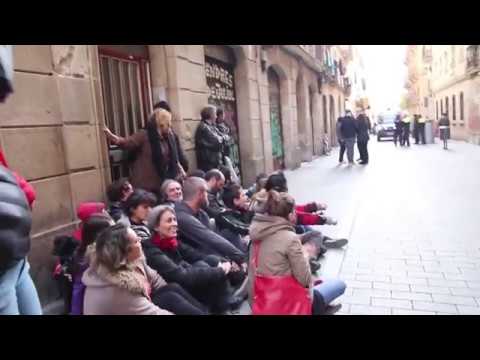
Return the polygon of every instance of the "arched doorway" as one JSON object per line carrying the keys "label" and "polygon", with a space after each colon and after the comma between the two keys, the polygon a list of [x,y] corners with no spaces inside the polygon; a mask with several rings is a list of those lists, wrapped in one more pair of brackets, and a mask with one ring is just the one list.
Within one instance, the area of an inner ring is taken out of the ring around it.
{"label": "arched doorway", "polygon": [[331,94],[329,97],[330,101],[329,105],[330,115],[329,113],[330,121],[330,127],[331,131],[330,132],[330,143],[332,147],[335,144],[336,140],[336,135],[334,129],[336,129],[335,122],[335,102],[334,98]]}
{"label": "arched doorway", "polygon": [[285,169],[284,159],[283,134],[281,112],[280,78],[274,69],[270,67],[267,74],[269,87],[269,102],[270,124],[271,134],[272,150],[273,164],[274,170]]}
{"label": "arched doorway", "polygon": [[241,168],[240,139],[240,135],[238,119],[235,71],[237,60],[234,50],[227,46],[217,45],[204,45],[205,59],[205,69],[207,86],[210,88],[208,103],[224,110],[224,120],[230,130],[233,142],[231,142],[229,152],[235,171],[240,178],[242,177]]}

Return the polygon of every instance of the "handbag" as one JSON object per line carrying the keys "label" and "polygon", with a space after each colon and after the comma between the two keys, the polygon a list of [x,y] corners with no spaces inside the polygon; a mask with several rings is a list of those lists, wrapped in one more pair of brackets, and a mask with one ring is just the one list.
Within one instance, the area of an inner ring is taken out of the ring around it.
{"label": "handbag", "polygon": [[259,241],[253,241],[253,252],[252,265],[255,270],[254,287],[252,310],[253,315],[312,315],[312,301],[309,295],[308,289],[303,287],[292,275],[284,276],[269,276],[256,273],[256,269],[258,265]]}

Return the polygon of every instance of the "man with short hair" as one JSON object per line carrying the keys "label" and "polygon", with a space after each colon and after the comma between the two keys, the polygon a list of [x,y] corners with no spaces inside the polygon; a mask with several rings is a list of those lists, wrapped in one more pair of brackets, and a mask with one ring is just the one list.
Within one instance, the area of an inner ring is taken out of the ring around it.
{"label": "man with short hair", "polygon": [[208,206],[208,189],[206,181],[200,178],[190,177],[185,181],[183,191],[184,194],[183,201],[175,204],[175,207],[179,229],[179,234],[182,240],[194,247],[207,254],[212,254],[220,256],[232,261],[239,266],[245,264],[246,258],[246,254],[237,248],[226,239],[213,231],[210,227],[209,219],[203,208]]}
{"label": "man with short hair", "polygon": [[225,177],[221,171],[217,169],[213,169],[208,171],[205,175],[205,181],[207,182],[208,200],[208,204],[204,210],[206,211],[210,218],[215,219],[226,207],[222,199],[222,191],[225,184]]}
{"label": "man with short hair", "polygon": [[347,153],[347,157],[350,165],[354,165],[354,147],[356,139],[357,129],[355,119],[351,111],[347,109],[346,115],[342,120],[340,128],[342,138],[345,142],[345,145]]}

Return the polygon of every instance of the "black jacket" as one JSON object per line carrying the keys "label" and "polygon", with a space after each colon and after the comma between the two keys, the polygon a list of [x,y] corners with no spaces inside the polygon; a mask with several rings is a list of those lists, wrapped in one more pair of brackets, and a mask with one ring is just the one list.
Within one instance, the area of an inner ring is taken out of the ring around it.
{"label": "black jacket", "polygon": [[357,140],[360,142],[365,142],[369,140],[369,132],[370,130],[369,121],[368,117],[361,115],[357,118]]}
{"label": "black jacket", "polygon": [[221,236],[210,229],[209,217],[201,208],[198,213],[194,214],[192,209],[184,202],[175,203],[175,209],[177,217],[179,232],[179,236],[180,240],[208,255],[217,255],[231,260],[240,265],[246,261],[246,254],[237,248],[226,239]]}
{"label": "black jacket", "polygon": [[341,130],[342,138],[344,139],[355,138],[356,136],[357,131],[356,120],[351,116],[344,116],[342,120],[340,130]]}
{"label": "black jacket", "polygon": [[19,187],[16,179],[8,169],[0,165],[0,274],[14,265],[28,254],[30,247],[31,213],[29,205],[23,190]]}
{"label": "black jacket", "polygon": [[210,191],[209,190],[207,195],[209,201],[209,205],[206,207],[204,209],[209,217],[215,219],[221,213],[226,210],[226,206],[222,199],[221,194],[221,192],[218,192],[214,193]]}
{"label": "black jacket", "polygon": [[254,212],[246,211],[241,211],[229,209],[226,209],[219,214],[218,214],[215,220],[216,225],[219,230],[228,229],[233,232],[241,236],[245,236],[249,234],[249,227],[254,215]]}
{"label": "black jacket", "polygon": [[230,156],[230,148],[234,143],[231,133],[230,129],[226,123],[222,122],[223,123],[218,123],[217,122],[216,127],[218,131],[223,138],[222,151],[222,155],[225,156]]}
{"label": "black jacket", "polygon": [[204,256],[199,252],[180,241],[177,250],[167,251],[162,250],[149,240],[142,242],[143,251],[146,257],[147,263],[150,267],[157,271],[168,283],[177,283],[186,289],[199,288],[212,285],[213,286],[226,280],[226,275],[222,269],[218,267],[210,267],[192,266],[191,264],[202,259]]}
{"label": "black jacket", "polygon": [[196,131],[195,138],[197,161],[198,168],[206,172],[214,168],[218,168],[222,163],[223,137],[219,132],[215,125],[211,125],[206,121],[202,119]]}

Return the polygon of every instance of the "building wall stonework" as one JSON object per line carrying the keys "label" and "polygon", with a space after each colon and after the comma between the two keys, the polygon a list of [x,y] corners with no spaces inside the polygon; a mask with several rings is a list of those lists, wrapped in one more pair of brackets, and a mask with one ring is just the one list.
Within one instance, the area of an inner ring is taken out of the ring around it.
{"label": "building wall stonework", "polygon": [[[0,108],[0,144],[12,168],[32,183],[38,193],[33,211],[32,248],[30,256],[33,277],[44,305],[58,297],[51,275],[56,261],[51,254],[54,236],[68,234],[77,226],[76,208],[83,201],[106,201],[106,188],[111,181],[108,147],[102,129],[105,123],[98,45],[14,45],[14,94]],[[281,107],[285,168],[293,169],[323,153],[323,139],[325,135],[332,137],[332,120],[328,109],[327,130],[324,126],[322,96],[334,96],[334,117],[338,116],[338,97],[343,102],[345,97],[340,87],[328,84],[318,88],[320,74],[307,65],[315,55],[315,46],[306,46],[299,56],[293,55],[278,45],[269,46],[251,45],[225,45],[234,55],[234,70],[242,175],[244,187],[253,184],[257,173],[273,171],[268,69],[273,67],[280,79]],[[196,164],[194,135],[200,120],[201,109],[208,104],[209,91],[205,74],[205,45],[148,45],[152,101],[168,100],[172,108],[174,129],[178,134],[193,169]]]}

